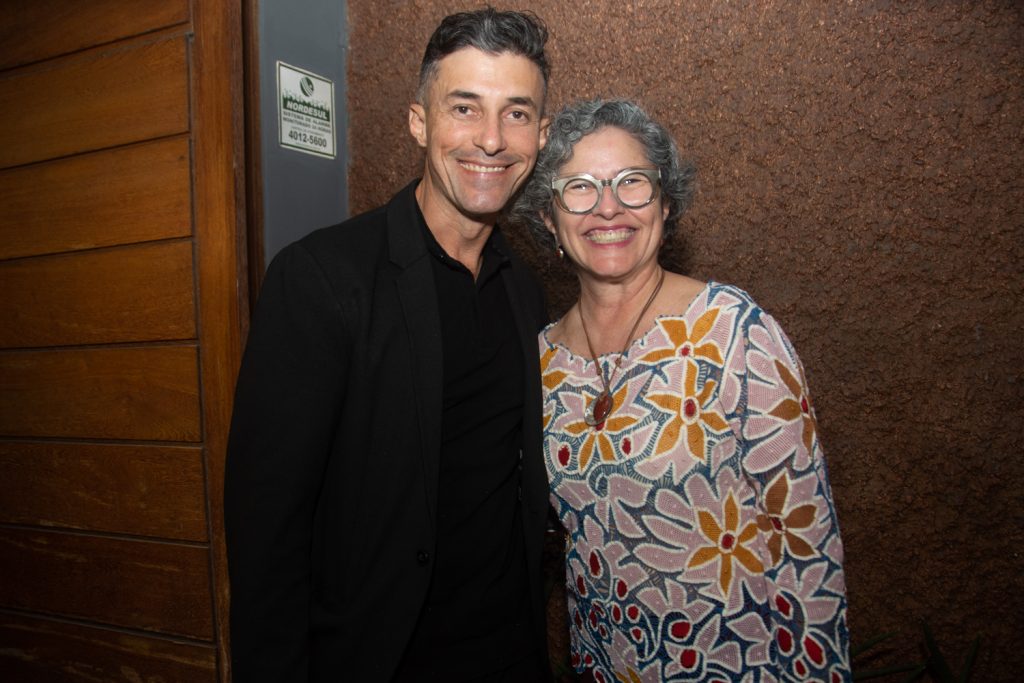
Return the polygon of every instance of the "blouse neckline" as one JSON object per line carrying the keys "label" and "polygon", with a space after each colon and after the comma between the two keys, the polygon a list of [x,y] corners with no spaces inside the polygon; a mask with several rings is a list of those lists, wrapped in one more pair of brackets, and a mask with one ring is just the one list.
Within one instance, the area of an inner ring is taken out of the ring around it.
{"label": "blouse neckline", "polygon": [[[709,280],[690,300],[680,313],[668,313],[655,316],[653,323],[644,333],[636,337],[626,348],[622,354],[623,360],[628,359],[634,348],[653,333],[659,327],[658,320],[673,318],[685,318],[697,302],[715,284],[713,280]],[[553,322],[544,327],[540,334],[548,350],[553,349],[562,349],[569,357],[570,361],[582,360],[585,366],[597,360],[619,355],[619,351],[613,351],[597,355],[596,359],[576,355],[563,342],[552,342],[548,336],[548,332],[563,319],[564,315],[558,320]]]}

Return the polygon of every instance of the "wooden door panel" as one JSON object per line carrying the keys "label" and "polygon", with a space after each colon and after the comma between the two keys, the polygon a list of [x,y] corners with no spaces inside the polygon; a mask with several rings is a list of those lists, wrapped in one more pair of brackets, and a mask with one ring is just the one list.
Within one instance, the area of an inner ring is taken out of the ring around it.
{"label": "wooden door panel", "polygon": [[192,232],[188,137],[180,136],[147,143],[93,153],[0,172],[0,203],[5,208],[0,214],[0,259],[5,259],[186,236]]}
{"label": "wooden door panel", "polygon": [[92,0],[72,3],[65,0],[5,0],[0,8],[0,45],[5,46],[0,52],[0,70],[98,45],[182,23],[188,20],[188,0]]}
{"label": "wooden door panel", "polygon": [[115,48],[93,50],[83,56],[38,68],[23,69],[0,80],[0,168],[8,167],[186,132],[188,128],[188,74],[185,36],[176,36],[152,42],[138,42]]}
{"label": "wooden door panel", "polygon": [[0,264],[0,335],[0,348],[60,346],[125,342],[193,339],[196,335],[192,249],[191,240],[182,240],[103,250],[16,260]]}
{"label": "wooden door panel", "polygon": [[213,634],[207,547],[171,543],[122,539],[12,528],[0,528],[0,605],[10,608],[91,620],[107,624],[210,640]]}
{"label": "wooden door panel", "polygon": [[201,439],[197,355],[196,345],[165,345],[143,347],[66,349],[47,351],[12,351],[0,353],[0,436],[49,437],[176,441],[196,442]]}
{"label": "wooden door panel", "polygon": [[183,0],[0,0],[0,285],[0,681],[228,681],[226,561],[220,496],[233,385],[246,324],[245,187],[242,15],[248,4]]}
{"label": "wooden door panel", "polygon": [[22,683],[93,683],[97,681],[180,682],[213,683],[216,679],[216,661],[214,647],[125,633],[113,630],[11,614],[0,614],[0,641],[5,645],[0,651],[0,668],[7,680]]}
{"label": "wooden door panel", "polygon": [[197,447],[111,444],[0,442],[0,478],[4,491],[0,499],[0,523],[67,528],[202,542],[208,541],[202,450]]}

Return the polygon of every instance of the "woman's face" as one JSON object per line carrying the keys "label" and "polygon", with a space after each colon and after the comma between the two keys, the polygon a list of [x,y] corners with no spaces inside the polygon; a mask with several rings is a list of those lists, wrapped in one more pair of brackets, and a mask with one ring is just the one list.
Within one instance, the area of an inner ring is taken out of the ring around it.
{"label": "woman's face", "polygon": [[[607,185],[602,187],[598,204],[587,214],[573,214],[562,209],[557,201],[553,202],[552,214],[546,221],[549,229],[577,267],[580,277],[611,282],[622,282],[657,267],[657,255],[662,241],[664,221],[669,208],[663,203],[660,192],[653,202],[640,208],[628,208],[620,203]],[[587,135],[575,145],[572,158],[557,172],[557,178],[584,172],[599,180],[610,179],[626,168],[654,168],[640,142],[630,134],[619,128],[609,126]]]}

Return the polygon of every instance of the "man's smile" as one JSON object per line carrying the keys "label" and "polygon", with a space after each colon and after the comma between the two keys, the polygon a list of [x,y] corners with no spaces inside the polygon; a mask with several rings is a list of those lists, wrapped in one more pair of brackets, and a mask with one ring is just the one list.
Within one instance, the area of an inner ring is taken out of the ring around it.
{"label": "man's smile", "polygon": [[498,173],[506,170],[512,165],[487,166],[468,162],[460,161],[459,163],[461,167],[469,171],[477,173]]}

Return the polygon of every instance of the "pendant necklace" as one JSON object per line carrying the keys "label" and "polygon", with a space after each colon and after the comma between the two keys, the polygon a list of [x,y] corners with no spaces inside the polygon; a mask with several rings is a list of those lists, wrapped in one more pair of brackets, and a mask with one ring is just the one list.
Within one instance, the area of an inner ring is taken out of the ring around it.
{"label": "pendant necklace", "polygon": [[584,421],[590,426],[596,426],[602,424],[608,418],[614,406],[610,388],[612,382],[632,341],[633,336],[638,326],[662,287],[665,277],[665,272],[663,268],[656,286],[645,304],[627,336],[625,344],[618,356],[610,375],[606,368],[602,366],[593,348],[582,313],[582,299],[579,303],[577,310],[587,344],[602,383],[603,389],[587,407],[584,414]]}

